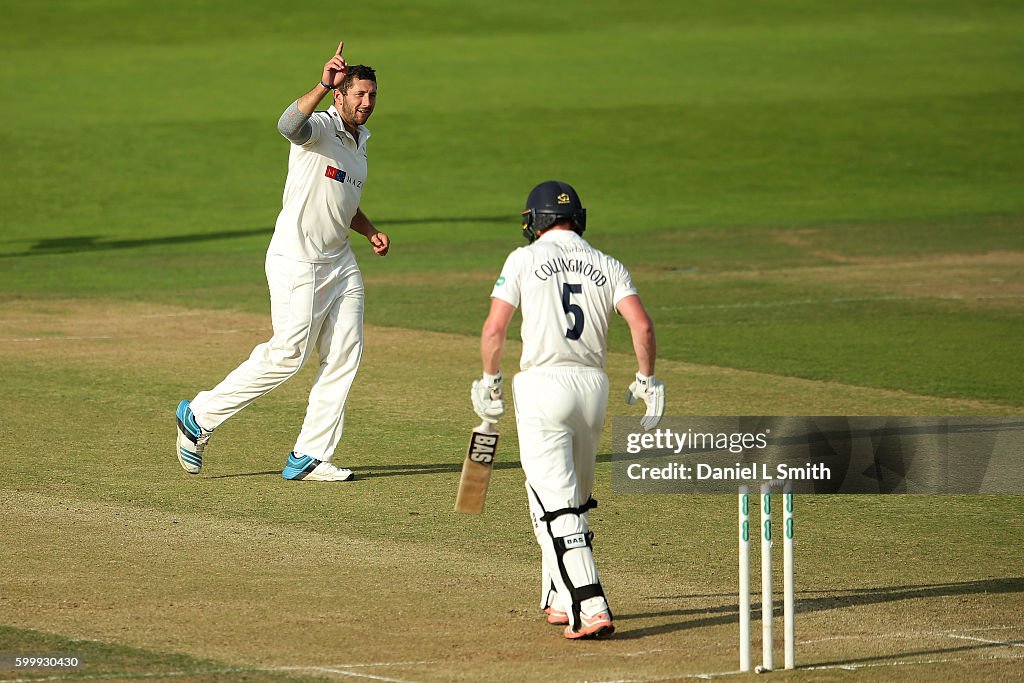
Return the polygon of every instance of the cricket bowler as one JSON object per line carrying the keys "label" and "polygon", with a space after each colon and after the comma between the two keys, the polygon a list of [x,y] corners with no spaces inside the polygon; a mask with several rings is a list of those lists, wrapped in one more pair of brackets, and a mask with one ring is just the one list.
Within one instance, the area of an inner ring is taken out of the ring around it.
{"label": "cricket bowler", "polygon": [[[278,130],[291,144],[282,206],[266,256],[266,275],[269,287],[273,337],[253,350],[249,358],[213,388],[180,403],[177,410],[177,457],[182,468],[191,475],[200,472],[206,447],[213,431],[237,412],[294,376],[311,357],[317,356],[318,368],[309,396],[304,422],[282,472],[283,479],[299,481],[347,481],[355,476],[350,469],[338,467],[331,461],[343,432],[346,401],[362,356],[364,289],[360,271],[348,239],[350,230],[365,237],[377,256],[387,255],[391,241],[360,210],[361,193],[367,177],[367,143],[371,132],[364,126],[376,106],[377,86],[375,71],[366,65],[349,66],[343,56],[343,41],[324,66],[319,82],[286,109],[278,121]],[[328,93],[334,104],[326,111],[313,111]]]}

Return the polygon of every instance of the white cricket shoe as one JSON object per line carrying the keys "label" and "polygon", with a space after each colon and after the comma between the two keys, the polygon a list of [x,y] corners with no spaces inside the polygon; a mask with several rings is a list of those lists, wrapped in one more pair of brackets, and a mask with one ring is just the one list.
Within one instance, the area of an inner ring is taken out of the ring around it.
{"label": "white cricket shoe", "polygon": [[295,453],[290,453],[285,467],[282,471],[282,478],[289,480],[314,481],[348,481],[354,479],[354,473],[351,469],[339,468],[329,462],[320,461],[309,456],[296,457]]}
{"label": "white cricket shoe", "polygon": [[191,474],[197,474],[201,470],[203,454],[212,432],[205,430],[198,425],[191,410],[189,401],[184,400],[179,403],[176,413],[177,435],[177,456],[182,469]]}

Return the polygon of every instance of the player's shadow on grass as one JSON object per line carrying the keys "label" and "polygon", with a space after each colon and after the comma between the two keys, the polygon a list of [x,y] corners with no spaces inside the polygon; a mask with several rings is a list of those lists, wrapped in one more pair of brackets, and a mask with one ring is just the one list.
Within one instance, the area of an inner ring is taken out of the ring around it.
{"label": "player's shadow on grass", "polygon": [[281,473],[281,469],[276,469],[267,471],[253,472],[233,473],[229,474],[205,476],[204,479],[223,479],[227,478],[250,477],[275,475],[280,477]]}
{"label": "player's shadow on grass", "polygon": [[[428,464],[405,464],[361,467],[357,466],[353,467],[357,479],[364,479],[385,477],[419,475],[443,473],[460,473],[464,462],[460,460],[456,462]],[[494,470],[517,469],[521,467],[518,461],[511,462],[496,462],[492,465]]]}
{"label": "player's shadow on grass", "polygon": [[[363,466],[353,465],[352,468],[355,472],[354,481],[385,477],[455,473],[461,472],[463,461],[447,463],[423,464],[418,463],[374,466]],[[204,478],[213,479],[266,476],[273,475],[280,476],[281,469],[265,471],[236,473],[209,476]],[[520,468],[519,461],[494,463],[493,468],[499,470]]]}
{"label": "player's shadow on grass", "polygon": [[995,640],[987,641],[976,639],[970,644],[952,647],[944,647],[905,651],[894,654],[887,654],[875,656],[828,661],[816,661],[811,666],[818,668],[835,668],[843,666],[850,667],[857,664],[869,664],[873,662],[897,660],[905,661],[915,657],[934,657],[940,655],[948,655],[994,648],[1019,647],[1024,646],[1024,642],[1018,641],[999,641]]}
{"label": "player's shadow on grass", "polygon": [[[16,258],[48,255],[105,251],[143,247],[188,244],[242,238],[260,235],[270,236],[274,230],[273,226],[236,230],[224,230],[220,231],[146,238],[126,239],[107,239],[98,235],[57,237],[30,241],[28,251],[0,254],[0,258]],[[507,216],[459,217],[430,217],[392,220],[382,219],[377,222],[381,225],[416,225],[458,223],[507,223],[514,220]]]}
{"label": "player's shadow on grass", "polygon": [[[895,586],[871,588],[858,588],[836,591],[797,591],[795,607],[798,621],[799,615],[845,608],[921,599],[979,594],[1001,594],[1024,593],[1024,577],[1002,578],[952,583]],[[687,617],[685,619],[637,629],[624,629],[616,634],[616,639],[630,640],[690,629],[738,623],[738,608],[736,594],[666,596],[658,599],[677,601],[728,598],[729,602],[712,606],[700,605],[673,610],[643,613],[616,613],[615,620],[652,619],[671,617]],[[774,610],[775,617],[782,617],[782,605],[777,603]],[[760,611],[752,604],[753,619],[760,619]],[[887,655],[878,659],[890,659],[893,655]],[[831,664],[816,662],[816,666]]]}
{"label": "player's shadow on grass", "polygon": [[128,249],[142,247],[187,244],[248,237],[256,235],[265,235],[269,237],[273,230],[272,226],[252,229],[210,232],[194,234],[134,239],[120,239],[106,240],[100,236],[82,236],[51,238],[35,241],[26,252],[0,254],[0,258],[9,258]]}

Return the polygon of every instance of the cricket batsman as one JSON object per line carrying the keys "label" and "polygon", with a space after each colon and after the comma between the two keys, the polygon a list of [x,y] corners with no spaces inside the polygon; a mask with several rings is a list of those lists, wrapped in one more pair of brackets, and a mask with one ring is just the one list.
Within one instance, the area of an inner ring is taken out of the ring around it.
{"label": "cricket batsman", "polygon": [[586,224],[586,212],[574,187],[560,181],[546,181],[530,191],[523,215],[523,233],[530,244],[511,252],[493,288],[491,308],[481,332],[482,378],[473,382],[471,393],[474,410],[484,420],[495,424],[504,412],[503,383],[500,363],[508,329],[516,307],[521,308],[523,352],[513,386],[521,458],[533,527],[542,554],[542,589],[540,606],[550,624],[565,625],[564,636],[569,639],[606,637],[615,631],[612,614],[595,565],[587,512],[598,504],[592,497],[597,452],[607,407],[609,384],[605,371],[608,329],[614,311],[628,324],[639,369],[625,396],[628,404],[642,399],[647,411],[641,422],[646,429],[655,428],[664,412],[665,388],[654,376],[656,351],[654,328],[626,269],[620,262],[589,245],[582,237]]}

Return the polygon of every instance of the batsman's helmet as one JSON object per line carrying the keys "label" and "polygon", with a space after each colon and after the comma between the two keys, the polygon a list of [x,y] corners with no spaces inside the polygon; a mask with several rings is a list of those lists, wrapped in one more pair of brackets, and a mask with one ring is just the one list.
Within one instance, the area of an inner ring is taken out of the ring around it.
{"label": "batsman's helmet", "polygon": [[536,240],[540,233],[561,221],[569,221],[574,232],[581,235],[585,231],[586,219],[586,210],[582,205],[577,193],[571,185],[558,181],[546,181],[536,186],[528,196],[525,209],[522,213],[523,221],[523,236],[531,243]]}

